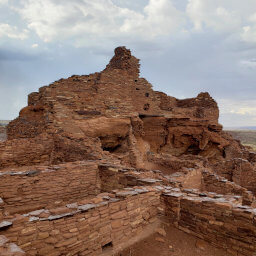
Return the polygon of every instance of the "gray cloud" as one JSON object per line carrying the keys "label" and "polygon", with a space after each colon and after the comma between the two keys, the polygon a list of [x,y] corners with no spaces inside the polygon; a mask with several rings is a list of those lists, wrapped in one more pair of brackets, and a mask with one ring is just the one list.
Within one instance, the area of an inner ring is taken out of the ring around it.
{"label": "gray cloud", "polygon": [[6,48],[0,48],[0,62],[7,61],[30,61],[36,58],[36,56],[29,53],[23,52],[17,49],[9,49],[5,47]]}

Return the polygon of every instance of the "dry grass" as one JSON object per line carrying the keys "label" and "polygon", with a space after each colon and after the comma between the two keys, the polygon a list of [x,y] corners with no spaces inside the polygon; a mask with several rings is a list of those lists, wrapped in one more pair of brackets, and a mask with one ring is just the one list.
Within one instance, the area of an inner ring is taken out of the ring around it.
{"label": "dry grass", "polygon": [[7,126],[10,121],[6,120],[0,120],[0,126]]}
{"label": "dry grass", "polygon": [[253,151],[256,151],[256,145],[252,144],[245,144],[243,143],[244,146],[247,146],[253,149]]}
{"label": "dry grass", "polygon": [[233,136],[233,138],[240,140],[243,145],[251,147],[255,152],[256,150],[256,131],[254,130],[234,130],[230,131],[226,131],[229,133]]}

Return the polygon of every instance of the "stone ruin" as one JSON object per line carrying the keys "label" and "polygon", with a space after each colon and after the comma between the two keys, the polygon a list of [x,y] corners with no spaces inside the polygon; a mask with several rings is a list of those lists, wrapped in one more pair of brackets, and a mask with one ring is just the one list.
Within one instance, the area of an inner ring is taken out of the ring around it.
{"label": "stone ruin", "polygon": [[200,238],[227,251],[227,255],[246,256],[256,256],[256,170],[255,166],[256,154],[247,149],[222,130],[222,126],[218,123],[219,111],[217,104],[208,93],[201,93],[195,98],[179,100],[164,93],[153,90],[151,84],[139,76],[140,70],[139,60],[125,47],[117,47],[113,58],[102,72],[81,76],[75,75],[43,87],[28,96],[28,106],[21,110],[18,118],[9,123],[7,130],[7,139],[0,144],[0,255],[45,255],[49,256],[68,255],[126,255],[121,252],[140,239],[149,236],[164,221],[189,234]]}

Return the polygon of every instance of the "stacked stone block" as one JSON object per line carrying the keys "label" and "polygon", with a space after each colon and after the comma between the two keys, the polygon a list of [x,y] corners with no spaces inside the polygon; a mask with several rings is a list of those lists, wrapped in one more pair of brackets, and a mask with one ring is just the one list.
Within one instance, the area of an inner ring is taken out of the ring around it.
{"label": "stacked stone block", "polygon": [[56,166],[27,168],[23,171],[15,169],[3,172],[0,173],[0,196],[5,204],[0,204],[0,206],[6,214],[22,213],[42,208],[51,205],[58,205],[62,204],[90,196],[96,196],[100,191],[100,181],[99,177],[98,166],[96,163],[84,162],[75,162]]}
{"label": "stacked stone block", "polygon": [[213,193],[179,193],[176,191],[171,191],[173,192],[163,194],[164,201],[166,206],[165,209],[167,217],[169,217],[170,221],[180,229],[188,233],[196,236],[204,240],[209,242],[215,246],[223,248],[227,250],[227,252],[237,256],[254,256],[256,251],[256,213],[254,208],[247,206],[243,206],[237,203],[238,196],[220,196]]}
{"label": "stacked stone block", "polygon": [[218,194],[224,194],[239,195],[243,197],[243,205],[249,205],[249,206],[253,204],[255,207],[255,197],[254,197],[252,192],[247,190],[247,189],[233,182],[231,182],[224,178],[208,171],[206,170],[205,169],[202,173],[202,190],[208,191],[210,192],[214,192]]}
{"label": "stacked stone block", "polygon": [[59,208],[55,209],[44,209],[28,213],[18,217],[12,220],[12,225],[5,231],[0,230],[0,234],[4,234],[11,242],[14,242],[29,255],[46,255],[51,256],[56,255],[100,255],[106,246],[117,247],[122,243],[142,232],[144,227],[157,221],[157,208],[160,202],[160,193],[157,189],[147,188],[144,187],[117,191],[113,194],[106,193],[98,196],[96,198],[89,200],[88,199]]}

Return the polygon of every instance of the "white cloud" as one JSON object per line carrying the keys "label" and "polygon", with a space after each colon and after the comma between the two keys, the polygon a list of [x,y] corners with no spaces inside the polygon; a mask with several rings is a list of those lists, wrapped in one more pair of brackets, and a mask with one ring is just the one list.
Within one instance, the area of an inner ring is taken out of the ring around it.
{"label": "white cloud", "polygon": [[182,26],[185,22],[185,15],[183,14],[175,8],[170,0],[150,0],[148,4],[144,9],[144,13],[136,16],[137,17],[129,17],[121,28],[121,31],[130,32],[131,34],[134,30],[144,36],[150,36],[152,37],[160,35],[166,35],[170,34],[175,31]]}
{"label": "white cloud", "polygon": [[7,37],[13,39],[18,39],[23,40],[27,38],[28,36],[28,30],[25,29],[21,31],[15,26],[10,26],[12,25],[0,23],[0,38],[5,37]]}
{"label": "white cloud", "polygon": [[210,28],[216,31],[233,31],[241,27],[241,14],[238,9],[232,7],[232,1],[228,0],[189,0],[186,11],[188,16],[194,24],[194,29],[198,31],[203,30],[204,26]]}
{"label": "white cloud", "polygon": [[256,107],[242,107],[240,108],[229,111],[231,112],[229,113],[233,113],[243,115],[255,115],[256,113]]}
{"label": "white cloud", "polygon": [[239,102],[231,99],[221,99],[223,100],[218,100],[218,103],[220,107],[222,110],[222,114],[233,114],[246,115],[256,117],[256,100],[239,100]]}
{"label": "white cloud", "polygon": [[252,126],[256,126],[256,100],[235,100],[231,98],[230,99],[226,99],[218,100],[218,104],[220,108],[220,123],[224,125],[224,127],[233,127]]}
{"label": "white cloud", "polygon": [[8,0],[0,0],[0,5],[3,5],[8,3]]}
{"label": "white cloud", "polygon": [[240,65],[245,68],[255,69],[256,67],[256,59],[252,59],[248,60],[244,60],[240,61]]}
{"label": "white cloud", "polygon": [[32,44],[31,47],[34,48],[38,48],[39,45],[37,44]]}
{"label": "white cloud", "polygon": [[248,25],[243,27],[243,32],[241,34],[242,40],[246,42],[252,43],[256,43],[256,12],[248,18]]}
{"label": "white cloud", "polygon": [[[20,0],[20,5],[9,4],[13,10],[17,11],[20,16],[29,30],[33,31],[45,42],[63,41],[68,40],[76,46],[97,46],[102,45],[102,40],[106,44],[109,42],[141,42],[146,41],[153,42],[158,40],[162,36],[179,36],[183,34],[190,35],[192,31],[197,31],[205,32],[205,29],[209,29],[219,33],[232,34],[246,42],[256,42],[256,7],[255,0],[246,0],[246,5],[240,0],[181,0],[188,1],[185,10],[178,10],[172,0],[149,0],[146,4],[146,0],[136,4],[131,1],[117,0],[75,0],[71,1],[65,0]],[[5,3],[8,0],[0,0]],[[193,29],[189,24],[193,23]]]}
{"label": "white cloud", "polygon": [[183,14],[177,10],[172,4],[171,0],[150,0],[142,12],[132,10],[124,7],[120,7],[116,5],[110,0],[76,0],[72,1],[44,0],[24,0],[21,8],[15,8],[27,24],[29,29],[33,30],[41,39],[47,42],[58,40],[72,39],[77,42],[82,41],[87,44],[95,44],[96,41],[107,39],[120,38],[125,37],[130,38],[151,39],[157,36],[168,35],[172,33],[183,24],[185,20]]}
{"label": "white cloud", "polygon": [[216,32],[225,33],[228,35],[235,35],[239,41],[243,41],[247,43],[256,43],[256,5],[255,0],[246,0],[246,3],[242,1],[238,0],[188,0],[186,12],[188,16],[193,24],[194,31],[204,32],[206,28],[212,29]]}
{"label": "white cloud", "polygon": [[[24,21],[27,28],[36,33],[44,42],[50,42],[68,40],[77,46],[85,46],[99,45],[102,40],[106,41],[143,41],[147,40],[152,42],[161,36],[170,35],[180,36],[185,30],[188,35],[193,31],[197,31],[205,32],[205,29],[209,29],[219,33],[232,34],[246,42],[256,42],[256,7],[255,0],[246,0],[246,4],[240,0],[179,0],[185,2],[187,1],[186,8],[181,10],[176,8],[177,4],[174,0],[149,0],[136,3],[131,0],[75,0],[71,1],[65,0],[19,0],[19,4],[14,5],[10,0],[8,5],[11,9],[17,11],[20,16]],[[9,0],[0,0],[0,3],[5,3]],[[188,24],[192,24],[193,28]]]}
{"label": "white cloud", "polygon": [[250,43],[256,43],[256,26],[247,26],[243,28],[243,34],[242,32],[241,36],[243,40],[244,41]]}

